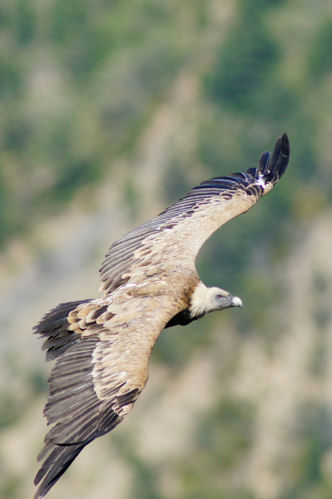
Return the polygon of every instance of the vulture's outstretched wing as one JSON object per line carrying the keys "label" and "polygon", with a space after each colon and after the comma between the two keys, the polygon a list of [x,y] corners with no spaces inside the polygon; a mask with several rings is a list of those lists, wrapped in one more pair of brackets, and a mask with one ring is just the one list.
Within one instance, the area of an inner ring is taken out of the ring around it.
{"label": "vulture's outstretched wing", "polygon": [[257,168],[250,168],[244,173],[236,173],[226,177],[216,177],[202,183],[193,189],[184,197],[151,220],[128,233],[119,240],[112,244],[106,255],[100,270],[103,289],[107,295],[123,283],[130,282],[136,282],[141,280],[144,269],[148,267],[150,273],[156,273],[167,266],[176,265],[182,268],[194,265],[195,259],[200,248],[208,237],[223,224],[252,207],[258,199],[268,192],[283,174],[287,166],[289,158],[289,141],[285,132],[277,141],[272,156],[267,152],[262,154]]}
{"label": "vulture's outstretched wing", "polygon": [[[148,361],[151,350],[158,336],[171,316],[178,310],[177,305],[167,298],[152,298],[147,305],[145,298],[131,296],[123,293],[110,303],[100,300],[87,300],[62,304],[47,314],[35,328],[35,332],[45,340],[43,348],[47,350],[47,359],[57,359],[49,379],[49,396],[44,412],[48,425],[52,425],[45,438],[45,447],[37,458],[44,461],[35,478],[35,485],[39,484],[35,499],[43,497],[66,470],[85,446],[94,439],[107,433],[122,421],[145,386],[148,376]],[[125,308],[122,304],[123,300],[130,302]],[[122,314],[117,314],[117,310],[122,310]]]}

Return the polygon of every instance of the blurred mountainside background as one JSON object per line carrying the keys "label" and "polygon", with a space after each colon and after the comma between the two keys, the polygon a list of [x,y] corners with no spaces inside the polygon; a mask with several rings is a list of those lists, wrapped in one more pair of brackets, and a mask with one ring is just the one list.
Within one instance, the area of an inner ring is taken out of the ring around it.
{"label": "blurred mountainside background", "polygon": [[50,368],[31,329],[41,316],[60,302],[98,296],[99,279],[97,270],[109,245],[124,233],[154,215],[203,180],[256,166],[261,151],[272,149],[276,138],[286,130],[291,140],[291,164],[279,184],[249,212],[222,228],[202,249],[196,265],[205,283],[222,287],[242,297],[245,308],[216,313],[184,328],[172,328],[162,334],[152,354],[149,383],[129,416],[114,432],[88,446],[49,494],[49,498],[186,499],[327,499],[332,497],[332,4],[327,0],[181,0],[106,1],[68,0],[1,0],[0,13],[0,498],[32,497],[36,460],[46,429],[42,414]]}

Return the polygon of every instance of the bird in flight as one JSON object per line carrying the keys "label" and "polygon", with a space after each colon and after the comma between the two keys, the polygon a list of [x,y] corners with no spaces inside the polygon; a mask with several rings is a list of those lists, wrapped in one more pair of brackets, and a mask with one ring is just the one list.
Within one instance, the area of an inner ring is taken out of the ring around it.
{"label": "bird in flight", "polygon": [[46,351],[46,360],[56,360],[49,379],[49,394],[44,413],[50,428],[45,438],[45,446],[37,458],[43,462],[35,478],[35,484],[39,485],[34,499],[43,498],[87,444],[111,430],[123,420],[144,388],[148,378],[148,364],[152,348],[163,329],[175,325],[185,325],[213,311],[242,306],[241,299],[220,288],[204,286],[195,268],[195,259],[203,243],[223,224],[248,210],[277,183],[287,167],[290,152],[288,138],[285,132],[277,141],[273,153],[263,152],[257,168],[250,168],[245,172],[210,179],[193,188],[188,194],[149,221],[134,229],[112,244],[107,253],[100,269],[103,297],[62,303],[45,315],[35,328],[35,332],[44,340],[42,348]]}

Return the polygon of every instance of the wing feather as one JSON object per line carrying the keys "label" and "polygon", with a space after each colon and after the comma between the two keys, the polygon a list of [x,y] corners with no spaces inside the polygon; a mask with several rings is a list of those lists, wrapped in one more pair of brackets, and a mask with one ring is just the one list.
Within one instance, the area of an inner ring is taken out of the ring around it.
{"label": "wing feather", "polygon": [[[198,251],[207,238],[218,228],[232,218],[246,211],[257,202],[257,200],[268,192],[283,174],[287,166],[289,158],[289,144],[287,135],[283,134],[277,141],[272,156],[267,151],[262,154],[257,168],[251,168],[244,172],[235,173],[228,177],[216,177],[206,181],[195,187],[185,196],[162,212],[154,218],[128,233],[110,247],[100,269],[102,288],[107,295],[123,283],[135,281],[135,272],[140,274],[141,268],[148,264],[152,268],[163,268],[167,262],[184,261],[187,257],[187,265],[193,266]],[[181,244],[182,235],[186,235],[186,241]]]}
{"label": "wing feather", "polygon": [[[107,433],[120,423],[131,408],[144,387],[148,377],[148,362],[151,350],[159,334],[176,309],[176,304],[171,304],[168,297],[158,298],[159,314],[152,313],[157,302],[152,297],[148,304],[145,299],[131,296],[125,311],[118,318],[113,309],[121,306],[123,296],[118,297],[121,303],[117,304],[117,296],[112,300],[104,301],[97,299],[61,304],[44,317],[34,330],[45,340],[43,347],[48,350],[47,359],[57,358],[49,379],[49,394],[44,413],[50,428],[45,438],[45,445],[37,459],[43,462],[35,478],[35,484],[39,485],[35,498],[43,497],[60,477],[85,446],[94,439]],[[61,352],[58,348],[58,336],[60,336]],[[129,320],[134,316],[138,316],[135,321]]]}

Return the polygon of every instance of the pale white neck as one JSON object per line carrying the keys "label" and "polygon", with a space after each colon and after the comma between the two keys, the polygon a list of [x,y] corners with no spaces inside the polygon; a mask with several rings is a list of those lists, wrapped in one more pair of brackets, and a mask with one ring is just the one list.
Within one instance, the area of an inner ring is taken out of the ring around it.
{"label": "pale white neck", "polygon": [[193,318],[198,316],[203,315],[211,310],[210,303],[210,297],[209,288],[207,287],[200,281],[196,287],[193,293],[191,298],[190,311],[190,317]]}

